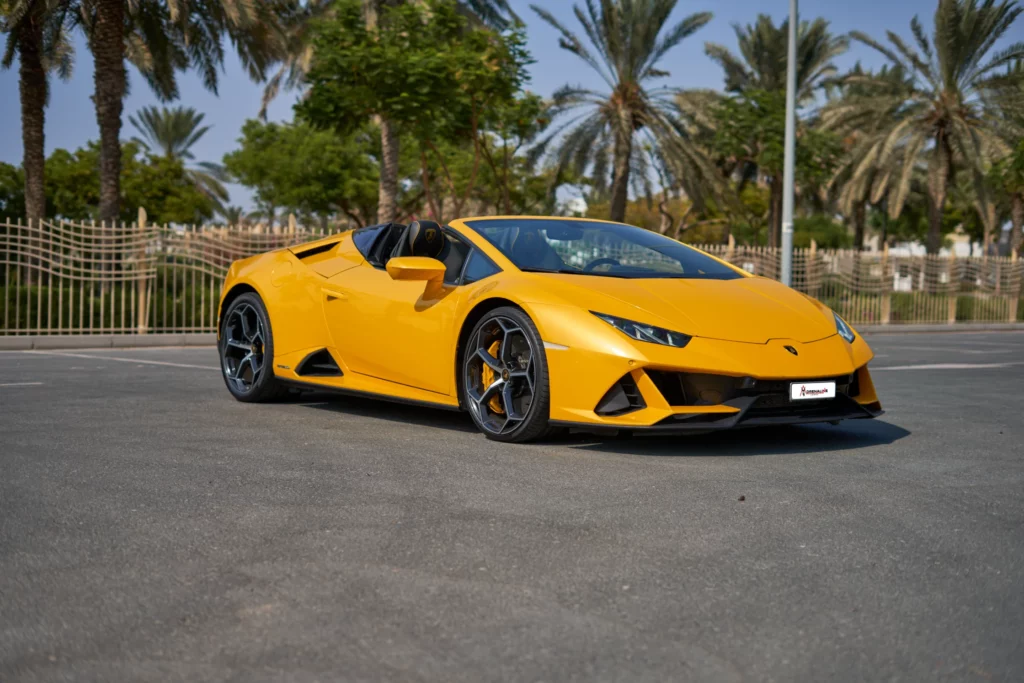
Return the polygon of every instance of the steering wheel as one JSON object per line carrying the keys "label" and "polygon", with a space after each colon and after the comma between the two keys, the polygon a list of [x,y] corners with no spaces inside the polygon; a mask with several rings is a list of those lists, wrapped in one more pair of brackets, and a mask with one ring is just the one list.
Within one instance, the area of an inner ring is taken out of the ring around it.
{"label": "steering wheel", "polygon": [[593,272],[593,270],[602,265],[607,265],[620,266],[621,264],[619,261],[613,258],[597,258],[587,264],[583,269],[584,272]]}

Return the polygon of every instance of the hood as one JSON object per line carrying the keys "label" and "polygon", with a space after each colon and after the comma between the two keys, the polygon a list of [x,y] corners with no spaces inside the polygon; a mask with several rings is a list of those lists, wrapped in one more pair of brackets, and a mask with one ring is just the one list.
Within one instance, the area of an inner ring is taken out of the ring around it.
{"label": "hood", "polygon": [[[835,322],[822,305],[774,280],[756,277],[726,280],[674,279],[630,279],[606,277],[551,274],[540,277],[553,278],[586,291],[590,295],[572,296],[575,302],[597,312],[619,315],[638,321],[663,326],[692,336],[750,343],[765,343],[772,339],[790,339],[805,343],[819,340],[836,334]],[[601,296],[616,300],[634,312],[629,312],[620,305],[611,310],[601,310]]]}

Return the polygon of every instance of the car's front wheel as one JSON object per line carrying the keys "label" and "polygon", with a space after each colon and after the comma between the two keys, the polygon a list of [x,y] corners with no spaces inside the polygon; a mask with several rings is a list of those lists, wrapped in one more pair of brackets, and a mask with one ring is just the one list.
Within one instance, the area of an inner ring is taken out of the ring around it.
{"label": "car's front wheel", "polygon": [[260,297],[254,293],[246,293],[235,299],[229,306],[223,318],[219,343],[222,373],[228,389],[237,400],[245,402],[259,402],[271,400],[287,393],[287,389],[273,374],[273,337],[268,314]]}
{"label": "car's front wheel", "polygon": [[468,339],[462,361],[462,399],[478,428],[490,439],[507,442],[524,442],[542,438],[552,432],[549,426],[550,400],[547,364],[542,340],[532,320],[520,308],[502,307],[488,313],[475,326]]}

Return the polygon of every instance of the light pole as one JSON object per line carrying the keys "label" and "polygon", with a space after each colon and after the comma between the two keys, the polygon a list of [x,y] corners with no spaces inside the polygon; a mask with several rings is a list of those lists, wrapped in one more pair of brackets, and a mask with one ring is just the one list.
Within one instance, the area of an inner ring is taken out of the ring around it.
{"label": "light pole", "polygon": [[787,69],[785,144],[783,191],[782,226],[781,281],[788,286],[792,286],[793,226],[795,146],[796,100],[796,53],[798,30],[798,15],[797,0],[790,0],[789,35]]}

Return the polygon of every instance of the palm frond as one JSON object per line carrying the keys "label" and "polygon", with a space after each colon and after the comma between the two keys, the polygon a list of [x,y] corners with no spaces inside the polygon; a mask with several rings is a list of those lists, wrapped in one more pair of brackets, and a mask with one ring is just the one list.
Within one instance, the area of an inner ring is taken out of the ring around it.
{"label": "palm frond", "polygon": [[194,158],[191,149],[211,128],[202,125],[205,115],[190,107],[160,108],[150,106],[144,108],[135,115],[129,116],[129,121],[142,137],[136,139],[147,151],[174,159],[190,160]]}
{"label": "palm frond", "polygon": [[[679,0],[584,0],[583,4],[574,6],[574,15],[583,32],[578,36],[546,10],[535,5],[531,8],[559,33],[561,47],[577,56],[599,73],[611,90],[606,93],[567,85],[557,91],[550,102],[555,119],[574,116],[569,123],[561,122],[529,150],[527,158],[531,163],[546,156],[552,158],[557,179],[569,168],[579,174],[589,170],[594,191],[600,194],[608,189],[611,174],[625,168],[625,177],[615,179],[638,194],[649,194],[654,157],[666,154],[666,149],[696,144],[681,142],[688,133],[687,126],[701,132],[711,122],[707,115],[690,117],[684,114],[677,103],[678,89],[665,87],[644,88],[646,81],[668,74],[658,65],[671,50],[711,20],[708,13],[693,14],[670,26],[668,20]],[[645,143],[631,145],[629,159],[615,159],[617,150],[626,146],[614,144],[626,138]],[[678,120],[687,122],[676,129],[668,122]],[[702,182],[706,176],[696,173],[694,182]]]}

